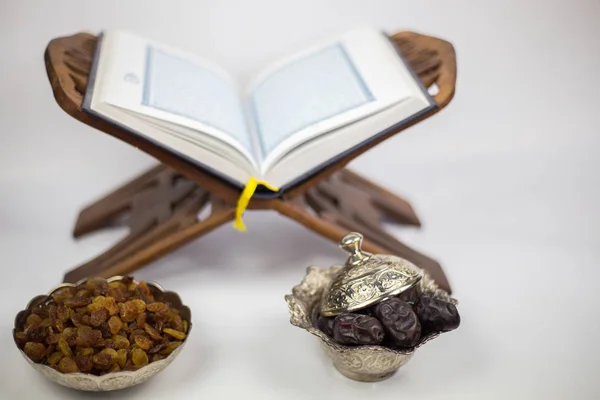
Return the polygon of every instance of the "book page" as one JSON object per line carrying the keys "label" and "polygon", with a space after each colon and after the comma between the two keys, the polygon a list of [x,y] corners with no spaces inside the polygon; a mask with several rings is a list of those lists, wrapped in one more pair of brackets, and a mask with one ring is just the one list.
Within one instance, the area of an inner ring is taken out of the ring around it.
{"label": "book page", "polygon": [[405,75],[398,73],[398,68],[404,68],[397,53],[386,37],[378,31],[367,29],[359,29],[348,33],[338,38],[295,55],[273,66],[261,74],[249,90],[254,113],[255,128],[262,157],[262,170],[266,171],[281,157],[296,146],[317,136],[378,112],[405,99],[413,92],[407,84]]}
{"label": "book page", "polygon": [[111,33],[111,47],[102,50],[110,53],[106,76],[103,76],[102,101],[115,106],[163,121],[182,126],[210,135],[233,146],[250,159],[254,160],[251,140],[245,120],[238,89],[233,79],[217,67],[191,54],[155,43],[134,35],[120,31]]}

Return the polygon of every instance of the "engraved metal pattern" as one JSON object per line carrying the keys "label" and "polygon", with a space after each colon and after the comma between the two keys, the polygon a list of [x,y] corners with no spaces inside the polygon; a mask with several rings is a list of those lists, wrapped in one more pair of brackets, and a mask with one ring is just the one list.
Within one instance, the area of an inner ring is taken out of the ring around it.
{"label": "engraved metal pattern", "polygon": [[[292,293],[284,296],[289,308],[291,324],[304,329],[318,337],[325,352],[331,359],[335,367],[345,376],[351,379],[367,382],[373,382],[386,379],[393,375],[400,367],[410,360],[417,348],[438,337],[441,333],[433,333],[422,337],[414,349],[400,350],[391,349],[386,347],[369,345],[361,346],[347,346],[339,344],[320,330],[313,326],[311,317],[314,310],[320,303],[326,289],[335,277],[342,269],[341,265],[328,268],[321,268],[312,266],[307,269],[307,273],[301,283],[292,289]],[[437,285],[428,274],[424,273],[422,278],[416,286],[420,293],[457,304],[458,302],[441,289]]]}
{"label": "engraved metal pattern", "polygon": [[388,255],[373,255],[361,250],[362,235],[355,233],[350,233],[341,240],[340,246],[350,254],[343,269],[334,277],[332,282],[325,292],[321,312],[324,316],[334,316],[344,312],[358,310],[380,301],[390,296],[396,295],[414,286],[422,279],[423,271],[410,262],[399,257]]}
{"label": "engraved metal pattern", "polygon": [[[46,365],[33,362],[21,349],[18,349],[28,363],[37,371],[53,382],[74,389],[85,391],[109,391],[123,389],[143,383],[163,370],[180,354],[187,340],[187,339],[165,359],[153,362],[135,371],[125,371],[111,372],[101,376],[83,373],[62,373]],[[164,300],[171,303],[172,307],[179,309],[183,318],[189,321],[188,336],[192,328],[190,308],[182,304],[180,297],[174,292],[165,291],[160,285],[154,282],[147,281],[148,286],[153,290],[161,292]],[[54,288],[48,294],[34,297],[28,304],[26,308],[17,315],[13,331],[13,338],[17,330],[17,326],[34,306],[44,303],[55,291],[65,287],[76,287],[86,283],[87,278],[74,284],[64,283]],[[109,283],[123,279],[123,276],[116,276],[105,280]]]}

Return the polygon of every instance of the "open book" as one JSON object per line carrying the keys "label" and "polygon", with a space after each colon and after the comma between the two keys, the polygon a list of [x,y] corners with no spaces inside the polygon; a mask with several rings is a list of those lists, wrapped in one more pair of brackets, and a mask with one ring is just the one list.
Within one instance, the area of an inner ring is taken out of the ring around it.
{"label": "open book", "polygon": [[387,36],[376,30],[360,28],[288,56],[266,68],[249,82],[240,82],[222,69],[195,55],[122,31],[104,31],[97,47],[94,63],[83,106],[84,111],[117,125],[185,159],[240,188],[253,176],[283,190],[298,184],[353,151],[435,109],[436,104]]}

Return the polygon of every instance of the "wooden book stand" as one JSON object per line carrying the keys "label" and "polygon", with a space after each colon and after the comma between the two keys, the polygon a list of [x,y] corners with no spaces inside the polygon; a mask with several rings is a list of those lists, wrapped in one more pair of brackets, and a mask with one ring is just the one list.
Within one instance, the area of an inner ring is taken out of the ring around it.
{"label": "wooden book stand", "polygon": [[[82,112],[81,108],[97,38],[89,33],[80,33],[75,35],[53,39],[48,45],[45,54],[45,65],[55,98],[60,107],[74,118],[136,147],[158,159],[162,164],[154,168],[82,210],[75,226],[74,236],[78,237],[107,226],[125,223],[130,227],[130,234],[103,254],[67,273],[64,282],[73,282],[88,276],[110,277],[129,273],[234,219],[235,205],[240,194],[239,190],[195,167],[191,164],[116,127]],[[450,291],[449,283],[439,263],[401,243],[384,231],[380,221],[384,216],[400,224],[420,226],[420,221],[408,202],[358,175],[344,168],[353,158],[398,132],[394,132],[349,156],[277,199],[252,199],[247,209],[272,209],[333,241],[338,241],[349,231],[359,231],[366,237],[362,247],[369,252],[392,254],[406,258],[427,271],[444,290]],[[436,83],[439,91],[434,97],[442,110],[451,100],[455,91],[456,71],[455,53],[452,45],[444,40],[411,32],[401,32],[391,36],[427,88]],[[211,207],[209,216],[203,219],[197,217],[205,207]]]}

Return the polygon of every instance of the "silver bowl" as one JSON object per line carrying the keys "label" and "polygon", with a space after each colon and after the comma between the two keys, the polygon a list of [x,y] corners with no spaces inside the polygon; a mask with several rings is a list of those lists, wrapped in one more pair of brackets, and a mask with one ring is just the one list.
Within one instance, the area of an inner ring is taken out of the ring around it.
{"label": "silver bowl", "polygon": [[[312,266],[307,269],[307,273],[301,283],[292,289],[292,293],[284,296],[289,308],[291,324],[306,330],[319,338],[323,349],[332,361],[336,369],[345,376],[356,381],[373,382],[384,380],[394,375],[398,369],[411,359],[416,349],[436,337],[441,333],[432,333],[423,337],[415,348],[404,350],[396,350],[377,345],[347,346],[339,344],[313,325],[312,312],[317,312],[316,307],[320,305],[323,293],[341,267],[321,268]],[[426,272],[416,288],[419,293],[457,304],[456,300],[450,297],[448,293],[439,288]]]}
{"label": "silver bowl", "polygon": [[[85,373],[63,373],[43,364],[34,362],[19,348],[20,353],[31,366],[51,381],[69,388],[85,391],[109,391],[123,389],[137,385],[146,381],[165,369],[181,352],[187,340],[187,336],[180,346],[164,359],[153,362],[135,371],[126,371],[110,372],[101,376]],[[180,297],[174,292],[165,291],[158,283],[146,281],[152,293],[159,293],[163,301],[172,303],[173,308],[180,310],[182,318],[189,321],[188,336],[192,328],[190,308],[182,304]],[[17,314],[13,330],[13,338],[17,344],[15,337],[19,323],[31,313],[31,309],[45,302],[57,290],[67,287],[77,287],[86,283],[88,279],[84,279],[76,283],[64,283],[54,288],[46,295],[39,295],[30,300],[26,308]],[[124,276],[115,276],[105,280],[109,282],[123,280]]]}

